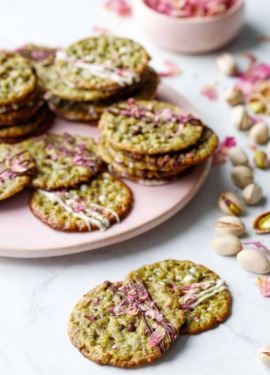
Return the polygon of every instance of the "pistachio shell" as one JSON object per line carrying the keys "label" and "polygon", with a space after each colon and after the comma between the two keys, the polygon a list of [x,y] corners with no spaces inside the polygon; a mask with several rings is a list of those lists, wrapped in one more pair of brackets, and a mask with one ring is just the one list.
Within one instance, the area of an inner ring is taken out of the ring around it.
{"label": "pistachio shell", "polygon": [[224,216],[219,219],[218,219],[216,223],[216,227],[215,227],[218,234],[231,234],[238,237],[242,235],[246,232],[246,229],[244,224],[238,217],[230,216]]}
{"label": "pistachio shell", "polygon": [[232,256],[237,254],[242,249],[242,245],[239,239],[235,236],[231,234],[223,234],[225,235],[220,235],[215,237],[212,241],[212,246],[216,252],[220,255],[225,256]]}
{"label": "pistachio shell", "polygon": [[237,105],[239,106],[235,106],[232,110],[231,118],[234,125],[237,129],[242,130],[247,130],[249,129],[251,124],[250,121],[248,114],[248,113],[243,105]]}
{"label": "pistachio shell", "polygon": [[225,91],[224,96],[225,101],[230,105],[233,106],[239,105],[243,103],[244,101],[244,97],[243,92],[239,89],[232,87]]}
{"label": "pistachio shell", "polygon": [[239,165],[232,168],[231,176],[235,185],[239,187],[240,188],[244,188],[248,185],[252,183],[254,178],[253,176],[253,172],[250,167]]}
{"label": "pistachio shell", "polygon": [[256,150],[255,152],[254,159],[255,166],[260,169],[265,169],[267,168],[269,164],[269,160],[267,155],[264,151],[260,150]]}
{"label": "pistachio shell", "polygon": [[243,205],[240,201],[236,196],[236,195],[230,192],[221,193],[218,199],[218,205],[222,212],[227,215],[237,216],[241,215],[244,211]]}
{"label": "pistachio shell", "polygon": [[233,148],[229,149],[228,156],[231,162],[234,166],[243,165],[247,166],[249,165],[249,161],[247,155],[243,150],[238,147],[231,147]]}
{"label": "pistachio shell", "polygon": [[252,183],[245,187],[243,191],[243,198],[247,205],[255,205],[261,200],[262,196],[262,190],[260,186],[254,183]]}
{"label": "pistachio shell", "polygon": [[235,75],[237,71],[237,67],[236,62],[234,58],[231,54],[227,53],[222,53],[217,59],[217,65],[220,72],[226,75],[231,76]]}
{"label": "pistachio shell", "polygon": [[270,367],[270,344],[265,344],[267,345],[263,345],[257,352],[257,355],[259,360],[266,365]]}
{"label": "pistachio shell", "polygon": [[237,254],[237,258],[238,262],[243,269],[249,272],[260,274],[267,274],[270,270],[270,263],[266,255],[259,251],[254,249],[245,249]]}
{"label": "pistachio shell", "polygon": [[253,224],[253,228],[255,232],[261,234],[270,233],[270,211],[267,211],[263,213],[256,217]]}
{"label": "pistachio shell", "polygon": [[261,121],[252,126],[252,127],[249,132],[249,138],[253,141],[259,144],[265,144],[269,139],[269,129],[266,123],[262,121]]}

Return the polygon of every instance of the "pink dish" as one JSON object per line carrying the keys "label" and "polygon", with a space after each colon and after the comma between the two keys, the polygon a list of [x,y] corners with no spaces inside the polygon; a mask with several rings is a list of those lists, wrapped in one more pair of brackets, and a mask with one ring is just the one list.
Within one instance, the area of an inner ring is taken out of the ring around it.
{"label": "pink dish", "polygon": [[[53,230],[34,217],[28,206],[31,191],[24,191],[0,203],[0,226],[1,230],[0,247],[0,256],[27,258],[49,257],[70,254],[100,248],[126,240],[150,230],[168,219],[184,207],[197,193],[208,176],[211,164],[211,159],[198,165],[186,177],[162,186],[149,187],[126,181],[134,195],[134,206],[130,214],[119,224],[114,225],[105,232],[96,231],[91,233],[64,233]],[[58,118],[50,131],[54,133],[62,133],[79,134],[85,136],[100,137],[98,128],[80,123],[69,122]],[[179,94],[162,83],[158,91],[158,99],[182,106],[189,112],[199,115],[196,109]]]}
{"label": "pink dish", "polygon": [[158,46],[170,50],[182,53],[193,54],[205,53],[216,50],[228,44],[239,34],[244,22],[244,14],[245,0],[240,0],[228,10],[221,15],[201,17],[183,18],[177,18],[165,15],[157,12],[145,4],[144,0],[136,0],[134,3],[134,16],[139,28]]}

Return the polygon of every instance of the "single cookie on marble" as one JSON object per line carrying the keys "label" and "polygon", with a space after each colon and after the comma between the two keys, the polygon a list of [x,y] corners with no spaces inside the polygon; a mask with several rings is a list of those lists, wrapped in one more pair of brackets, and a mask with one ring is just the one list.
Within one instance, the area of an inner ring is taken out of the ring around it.
{"label": "single cookie on marble", "polygon": [[28,95],[35,89],[36,83],[36,77],[31,66],[27,60],[22,57],[18,54],[6,51],[0,51],[0,106],[6,105],[17,102],[23,99]]}
{"label": "single cookie on marble", "polygon": [[13,146],[4,145],[0,145],[0,201],[8,198],[21,191],[30,181],[35,172],[35,162],[31,155],[28,151],[20,151],[17,147]]}
{"label": "single cookie on marble", "polygon": [[103,114],[99,122],[99,127],[102,133],[116,149],[133,153],[144,154],[164,154],[185,149],[197,143],[202,135],[204,127],[200,120],[184,113],[182,109],[168,103],[156,101],[136,101],[132,99],[109,107]]}
{"label": "single cookie on marble", "polygon": [[28,139],[20,144],[20,148],[29,150],[35,159],[37,170],[35,175],[31,182],[32,187],[41,189],[50,190],[71,187],[83,182],[88,181],[91,177],[96,175],[102,168],[102,160],[96,154],[96,144],[93,139],[79,136],[75,136],[68,134],[46,134],[39,137]]}
{"label": "single cookie on marble", "polygon": [[181,329],[180,334],[196,334],[211,329],[224,322],[230,313],[231,309],[231,296],[225,282],[216,274],[204,266],[188,261],[167,260],[160,262],[143,266],[136,270],[129,273],[126,280],[130,281],[138,278],[144,281],[147,287],[149,284],[158,283],[165,286],[169,292],[178,297],[180,303],[180,307],[185,313],[185,323]]}
{"label": "single cookie on marble", "polygon": [[113,223],[118,222],[129,213],[132,206],[133,200],[131,191],[123,182],[104,172],[92,179],[87,184],[83,184],[77,187],[66,190],[61,190],[50,192],[40,189],[33,193],[30,203],[30,207],[34,215],[39,219],[54,229],[61,231],[74,232],[83,232],[97,230],[106,231]]}
{"label": "single cookie on marble", "polygon": [[149,290],[141,280],[133,280],[129,282],[120,282],[112,283],[108,281],[85,294],[72,311],[68,327],[68,334],[73,345],[87,358],[101,365],[109,365],[128,368],[150,363],[164,355],[178,335],[180,329],[184,322],[184,314],[179,308],[178,299],[168,294],[161,284],[152,285]]}
{"label": "single cookie on marble", "polygon": [[148,54],[142,46],[129,39],[110,36],[102,36],[83,39],[61,50],[56,53],[55,65],[62,78],[78,87],[93,90],[107,90],[131,85],[135,82],[140,80],[140,77],[147,69],[149,58]]}

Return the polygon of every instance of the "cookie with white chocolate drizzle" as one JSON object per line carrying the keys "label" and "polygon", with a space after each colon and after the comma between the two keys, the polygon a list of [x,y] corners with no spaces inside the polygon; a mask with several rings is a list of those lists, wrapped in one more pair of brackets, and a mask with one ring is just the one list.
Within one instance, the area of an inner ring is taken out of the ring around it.
{"label": "cookie with white chocolate drizzle", "polygon": [[26,149],[30,151],[36,161],[37,171],[35,176],[31,182],[31,186],[39,189],[54,190],[61,188],[68,188],[87,181],[101,170],[102,166],[102,161],[96,154],[96,145],[93,139],[84,137],[67,134],[46,134],[39,137],[29,139],[21,143],[20,147],[22,150]]}
{"label": "cookie with white chocolate drizzle", "polygon": [[129,188],[119,180],[107,173],[102,173],[88,183],[68,190],[64,189],[51,192],[40,189],[33,193],[30,203],[30,207],[34,215],[43,222],[53,228],[60,231],[75,232],[84,232],[98,230],[105,231],[115,222],[119,223],[122,218],[128,214],[132,206],[132,194]]}
{"label": "cookie with white chocolate drizzle", "polygon": [[28,151],[19,151],[17,147],[5,145],[0,145],[0,201],[8,198],[19,192],[27,185],[28,185],[32,177],[35,172],[35,164],[34,160],[31,155]]}
{"label": "cookie with white chocolate drizzle", "polygon": [[108,281],[85,294],[83,298],[78,302],[73,311],[69,322],[68,333],[72,344],[87,358],[99,364],[106,364],[119,367],[132,367],[151,362],[160,357],[166,352],[177,337],[184,320],[184,314],[179,308],[178,298],[169,296],[163,286],[157,285],[150,292],[141,280],[133,280],[129,282],[120,282],[112,283]]}
{"label": "cookie with white chocolate drizzle", "polygon": [[153,264],[146,265],[130,273],[125,280],[129,281],[138,278],[144,281],[147,287],[152,284],[160,284],[165,286],[173,295],[178,296],[180,307],[185,313],[186,320],[184,325],[181,329],[180,334],[188,333],[193,334],[203,332],[214,327],[223,322],[229,315],[231,308],[231,296],[224,280],[220,279],[219,276],[207,268],[189,261],[167,260]]}

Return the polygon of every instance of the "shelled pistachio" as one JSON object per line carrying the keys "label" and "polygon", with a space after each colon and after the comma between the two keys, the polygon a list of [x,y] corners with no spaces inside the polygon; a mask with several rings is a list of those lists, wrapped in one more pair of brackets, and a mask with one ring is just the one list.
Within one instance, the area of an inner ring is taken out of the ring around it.
{"label": "shelled pistachio", "polygon": [[216,63],[217,61],[218,70],[222,73],[226,75],[231,76],[235,75],[237,72],[237,66],[236,62],[234,58],[231,54],[227,53],[223,53],[218,57]]}
{"label": "shelled pistachio", "polygon": [[244,211],[244,208],[242,204],[235,194],[231,192],[225,192],[221,194],[220,195],[218,199],[218,205],[220,209],[224,214],[228,215],[237,216],[241,215]]}
{"label": "shelled pistachio", "polygon": [[231,147],[233,148],[229,149],[228,155],[229,159],[234,166],[243,165],[247,166],[249,165],[249,161],[247,155],[241,148],[237,147]]}
{"label": "shelled pistachio", "polygon": [[262,188],[258,185],[255,183],[254,183],[247,185],[244,189],[242,194],[243,196],[243,198],[246,204],[251,205],[256,205],[262,198]]}
{"label": "shelled pistachio", "polygon": [[249,132],[249,138],[253,141],[259,144],[265,144],[269,139],[269,128],[268,126],[265,122],[261,121],[252,126],[252,127]]}
{"label": "shelled pistachio", "polygon": [[217,220],[215,228],[218,234],[231,234],[238,237],[246,233],[246,229],[244,224],[238,217],[232,216],[223,216]]}
{"label": "shelled pistachio", "polygon": [[259,274],[266,274],[270,272],[270,263],[266,255],[259,251],[251,248],[250,249],[246,249],[241,251],[237,254],[237,258],[238,262],[242,268],[246,271]]}
{"label": "shelled pistachio", "polygon": [[237,129],[242,130],[246,130],[250,129],[250,121],[247,110],[245,108],[243,105],[237,105],[239,106],[235,106],[232,110],[231,117],[232,122]]}
{"label": "shelled pistachio", "polygon": [[227,103],[232,106],[236,106],[244,103],[244,96],[242,91],[240,89],[232,87],[232,88],[227,89],[224,94],[224,98]]}
{"label": "shelled pistachio", "polygon": [[234,167],[233,167],[231,172],[231,176],[235,185],[238,187],[243,189],[244,188],[248,185],[252,183],[254,179],[253,172],[248,166],[239,165]]}
{"label": "shelled pistachio", "polygon": [[212,241],[212,246],[216,252],[220,255],[225,256],[232,256],[237,254],[242,249],[242,245],[239,239],[235,235],[231,234],[222,234],[224,235],[219,235],[215,237]]}

